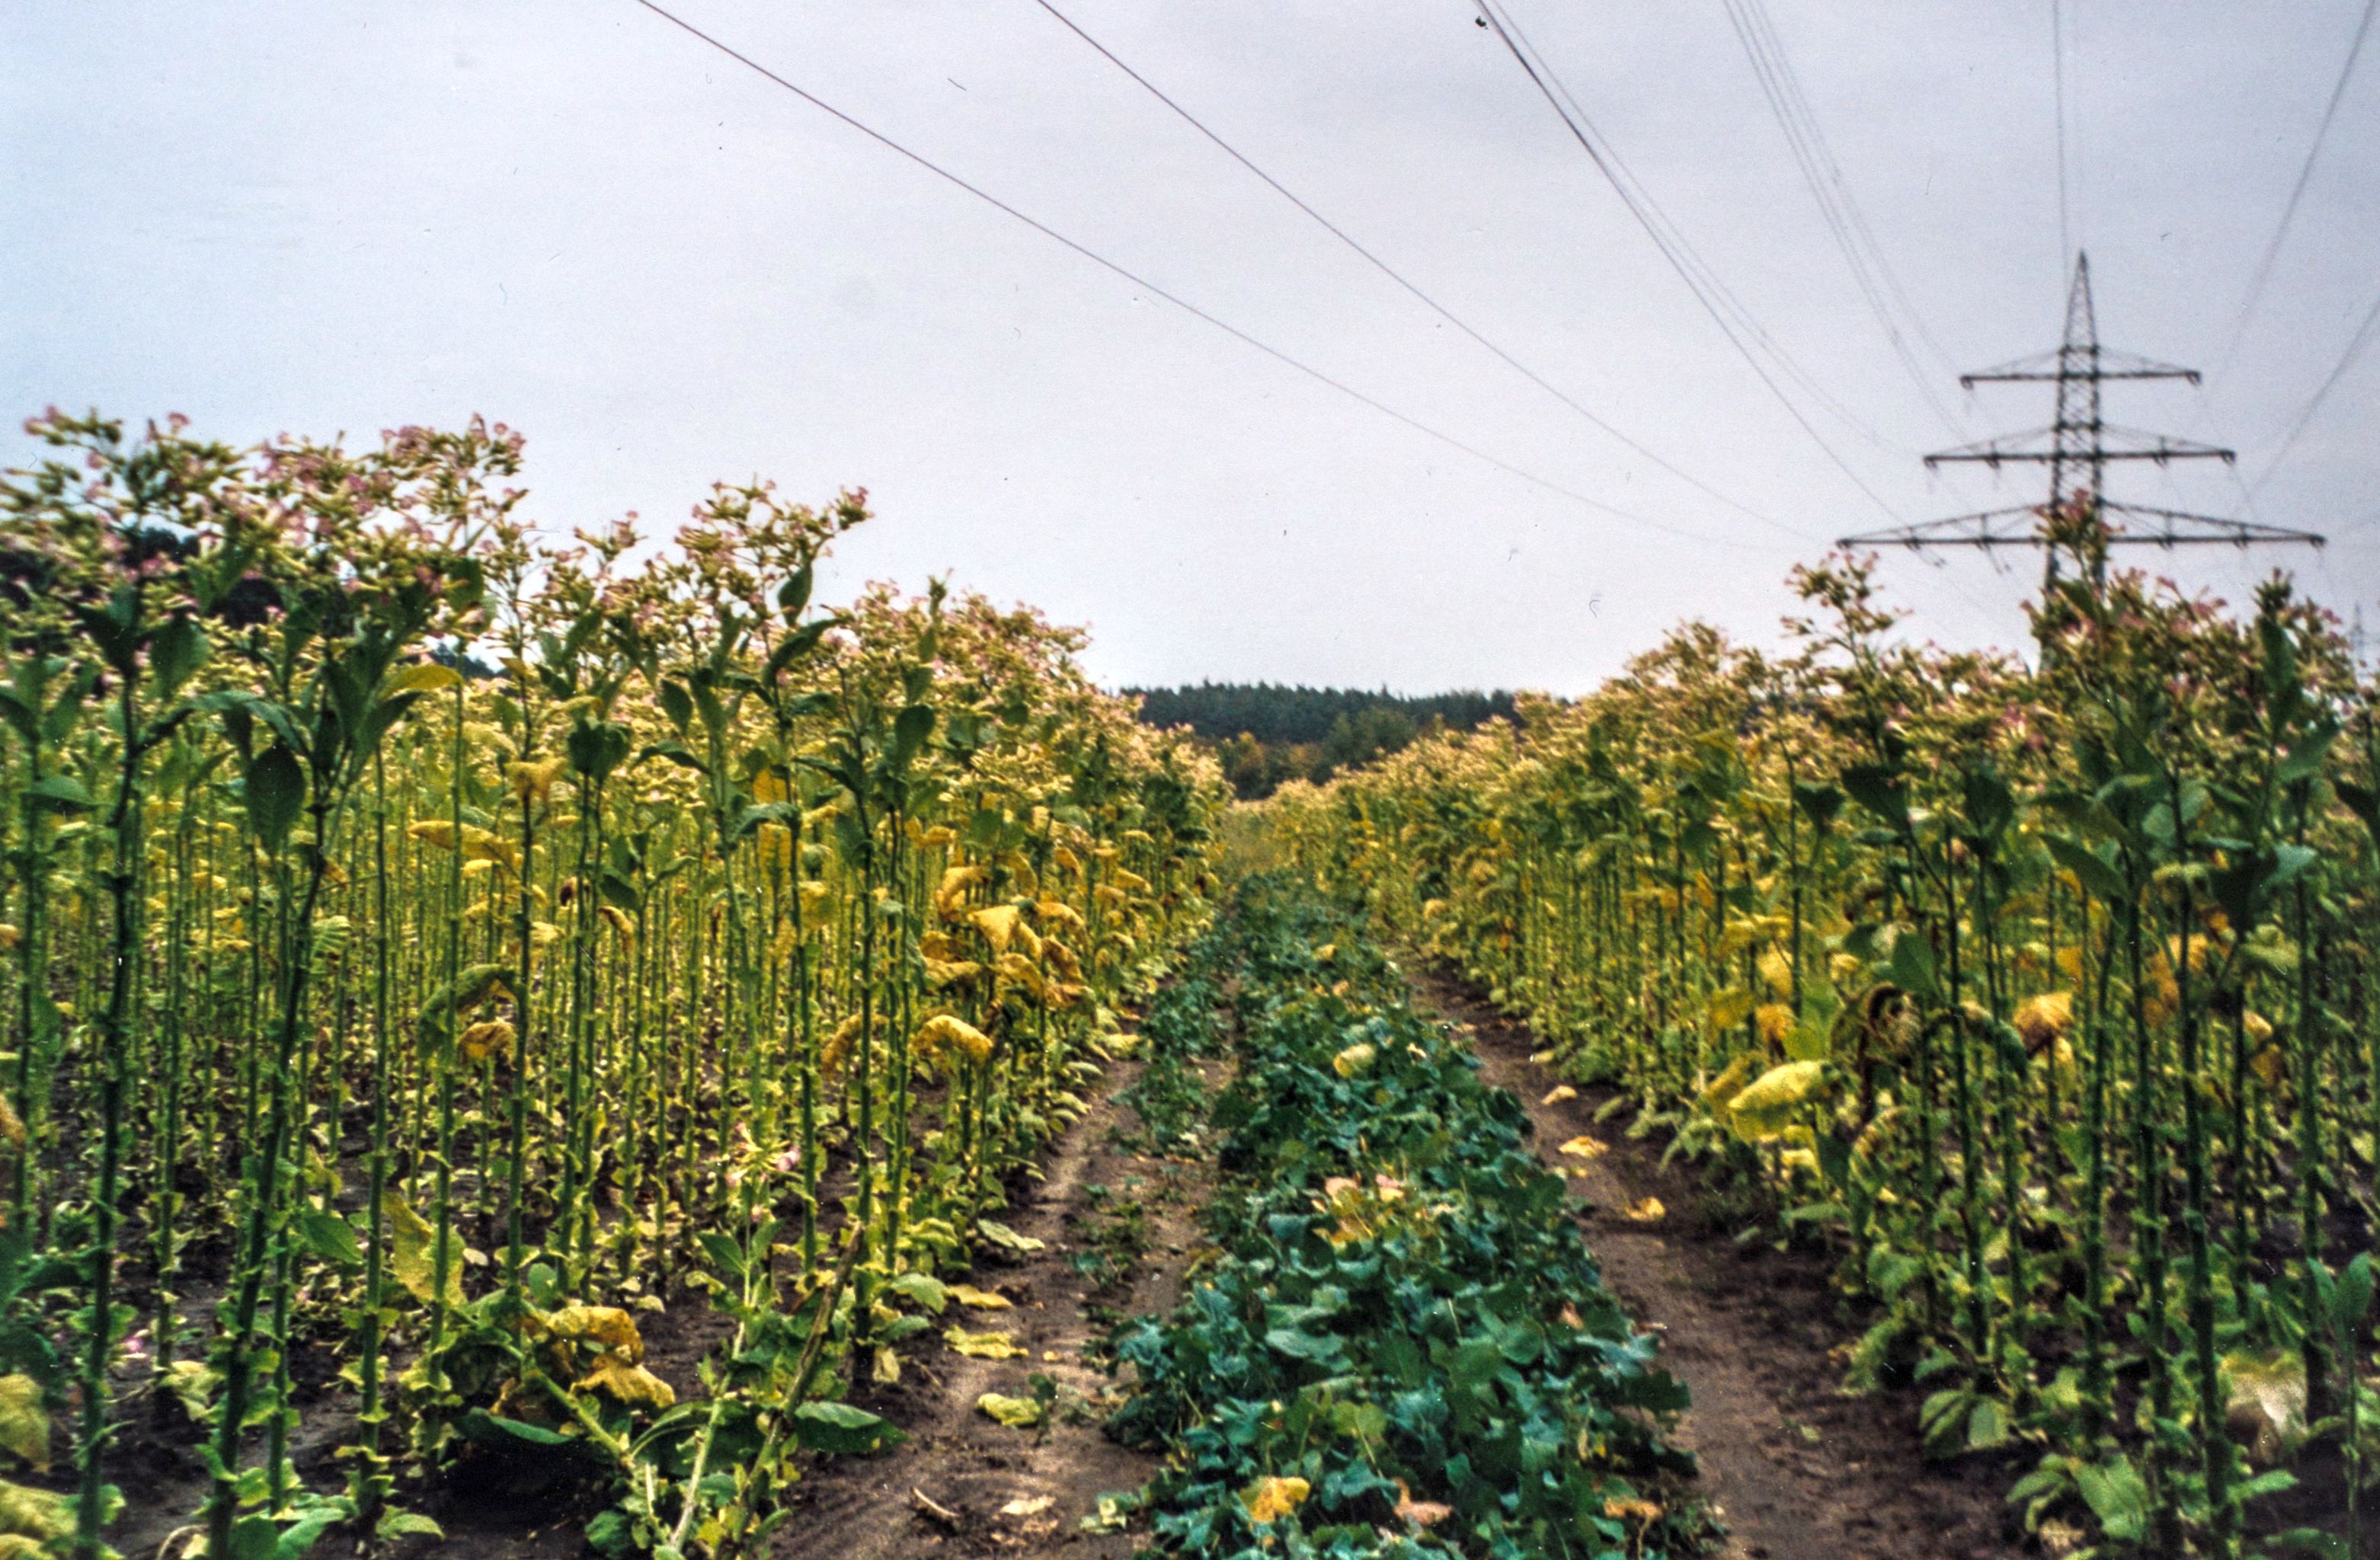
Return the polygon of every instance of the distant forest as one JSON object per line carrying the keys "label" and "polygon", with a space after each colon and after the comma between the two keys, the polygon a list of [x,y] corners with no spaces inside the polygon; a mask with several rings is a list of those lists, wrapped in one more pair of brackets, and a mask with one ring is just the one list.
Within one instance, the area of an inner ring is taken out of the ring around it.
{"label": "distant forest", "polygon": [[1126,689],[1141,697],[1142,722],[1161,729],[1187,726],[1216,749],[1227,777],[1242,799],[1260,799],[1292,778],[1326,781],[1332,774],[1400,750],[1423,732],[1440,726],[1466,730],[1514,711],[1511,693],[1463,691],[1416,697],[1352,689],[1209,683],[1172,689]]}

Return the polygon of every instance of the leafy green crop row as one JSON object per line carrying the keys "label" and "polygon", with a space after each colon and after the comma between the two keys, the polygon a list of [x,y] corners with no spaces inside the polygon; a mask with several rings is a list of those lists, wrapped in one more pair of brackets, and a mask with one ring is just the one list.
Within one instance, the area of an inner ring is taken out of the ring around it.
{"label": "leafy green crop row", "polygon": [[1189,1556],[1372,1557],[1461,1554],[1483,1560],[1694,1554],[1708,1523],[1678,1492],[1692,1459],[1664,1444],[1660,1427],[1687,1399],[1605,1287],[1567,1212],[1565,1186],[1530,1154],[1519,1102],[1484,1084],[1469,1054],[1408,1009],[1397,970],[1308,893],[1260,879],[1244,889],[1237,917],[1203,945],[1204,967],[1236,974],[1242,1070],[1215,1109],[1230,1179],[1207,1215],[1219,1255],[1170,1318],[1139,1320],[1117,1339],[1117,1356],[1136,1370],[1140,1390],[1112,1422],[1123,1438],[1170,1450],[1169,1467],[1144,1493],[1160,1551]]}

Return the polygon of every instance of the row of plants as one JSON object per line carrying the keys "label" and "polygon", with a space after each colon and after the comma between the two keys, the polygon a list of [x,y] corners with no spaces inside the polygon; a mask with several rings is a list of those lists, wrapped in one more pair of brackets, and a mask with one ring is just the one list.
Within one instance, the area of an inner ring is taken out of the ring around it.
{"label": "row of plants", "polygon": [[[1795,575],[1807,612],[1771,654],[1691,624],[1576,703],[1526,702],[1515,723],[1433,739],[1326,789],[1291,787],[1269,805],[1268,840],[1394,935],[1457,963],[1533,1022],[1577,1079],[1613,1085],[1611,1109],[1715,1169],[1769,1236],[1824,1242],[1866,1329],[1851,1352],[1851,1385],[1922,1381],[1929,1449],[1996,1454],[2024,1470],[2011,1498],[2046,1547],[2237,1554],[2252,1538],[2348,1553],[2379,1446],[2369,1311],[2380,1103],[2379,687],[2360,675],[2333,620],[2274,579],[2244,615],[2136,575],[2086,566],[2033,607],[2033,661],[1915,644],[1877,599],[1871,562],[1840,556]],[[2059,544],[2099,564],[2105,535],[2087,502],[2049,519]],[[2291,1493],[2294,1467],[2340,1483]]]}
{"label": "row of plants", "polygon": [[[391,1540],[435,1527],[403,1504],[473,1457],[552,1457],[584,1469],[613,1500],[589,1531],[604,1552],[727,1556],[763,1546],[803,1450],[864,1450],[892,1433],[834,1397],[854,1373],[892,1374],[936,1271],[1002,1238],[1002,1183],[1075,1114],[1118,1030],[1115,1009],[1156,985],[1173,946],[1202,925],[1205,840],[1225,793],[1213,764],[1093,687],[1072,660],[1080,635],[976,598],[871,589],[841,611],[812,605],[813,572],[833,539],[868,518],[861,492],[800,506],[760,483],[718,488],[662,548],[625,522],[553,541],[524,519],[516,433],[402,429],[365,450],[284,438],[254,450],[53,412],[27,425],[51,453],[0,480],[0,765],[7,1046],[0,1074],[0,1445],[22,1482],[0,1484],[0,1548],[100,1556],[119,1499],[108,1473],[129,1442],[190,1450],[208,1475],[186,1536],[233,1560],[290,1560],[334,1525]],[[644,1361],[654,1331],[719,1341],[674,1385]],[[293,1452],[302,1410],[340,1427],[305,1469]]]}
{"label": "row of plants", "polygon": [[1215,1252],[1169,1317],[1137,1319],[1116,1335],[1114,1352],[1135,1374],[1136,1392],[1111,1421],[1111,1433],[1167,1453],[1167,1467],[1138,1497],[1160,1553],[1208,1558],[1468,1555],[1487,1560],[1699,1554],[1710,1525],[1682,1491],[1693,1463],[1663,1437],[1687,1397],[1604,1286],[1567,1210],[1566,1185],[1528,1150],[1526,1116],[1512,1094],[1485,1085],[1468,1051],[1406,1007],[1403,979],[1354,923],[1290,878],[1260,877],[1242,886],[1233,914],[1197,951],[1198,966],[1228,984],[1240,1037],[1237,1075],[1212,1109],[1227,1179],[1204,1216]]}

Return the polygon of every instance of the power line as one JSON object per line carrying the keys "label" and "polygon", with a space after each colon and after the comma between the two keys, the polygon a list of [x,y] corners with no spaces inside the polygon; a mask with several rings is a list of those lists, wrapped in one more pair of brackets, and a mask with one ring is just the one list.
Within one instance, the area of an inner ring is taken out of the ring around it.
{"label": "power line", "polygon": [[1514,40],[1533,59],[1542,92],[1548,84],[1560,97],[1553,103],[1577,135],[1581,129],[1599,142],[1601,161],[1630,210],[1674,265],[1693,273],[1689,282],[1708,303],[1731,316],[1737,330],[1768,355],[1779,369],[1856,434],[1876,448],[1891,453],[1882,439],[1851,408],[1811,375],[1773,336],[1685,236],[1682,226],[1667,214],[1608,136],[1603,135],[1589,114],[1509,10],[1500,10],[1494,18],[1509,47]]}
{"label": "power line", "polygon": [[[1477,9],[1563,123],[1698,302],[1775,397],[1828,459],[1876,505],[1896,520],[1900,517],[1831,446],[1750,348],[1712,295],[1724,293],[1678,234],[1669,231],[1647,198],[1633,187],[1609,144],[1592,132],[1591,124],[1570,94],[1541,58],[1533,61],[1512,25],[1489,0],[1474,0]],[[1781,366],[1815,390],[1772,342],[1768,343]],[[1744,316],[1747,330],[1757,333],[1757,323]],[[1698,278],[1697,267],[1707,274]]]}
{"label": "power line", "polygon": [[650,0],[635,0],[636,4],[880,145],[1097,265],[1302,374],[1427,437],[1529,483],[1587,506],[1670,535],[1714,545],[1730,545],[1715,538],[1670,526],[1585,495],[1505,461],[1395,408],[1267,343],[1048,225],[812,93]]}
{"label": "power line", "polygon": [[2070,197],[2065,74],[2066,49],[2061,0],[2051,0],[2053,58],[2053,80],[2060,257],[2060,266],[2074,250],[2070,234]]}
{"label": "power line", "polygon": [[1805,535],[1713,487],[1666,458],[1584,405],[1453,312],[1270,174],[1110,49],[1049,0],[1034,2],[1103,58],[1325,231],[1446,321],[1591,424],[1657,466],[1710,497],[1755,519],[1808,540]]}
{"label": "power line", "polygon": [[1922,333],[1924,325],[1876,243],[1824,135],[1763,0],[1724,0],[1729,18],[1755,77],[1819,212],[1866,305],[1912,381],[1946,427],[1958,433],[1960,425],[1935,390],[1932,379],[1918,363],[1887,297],[1888,291]]}
{"label": "power line", "polygon": [[2375,15],[2380,12],[2380,0],[2367,0],[2325,108],[2275,230],[2261,257],[2241,304],[2228,344],[2213,376],[2219,378],[2229,366],[2265,290],[2335,118],[2349,88]]}
{"label": "power line", "polygon": [[2380,326],[2380,296],[2375,298],[2332,370],[2293,422],[2270,461],[2250,488],[2252,491],[2263,489],[2312,422],[2326,397],[2347,374],[2374,335],[2375,326]]}

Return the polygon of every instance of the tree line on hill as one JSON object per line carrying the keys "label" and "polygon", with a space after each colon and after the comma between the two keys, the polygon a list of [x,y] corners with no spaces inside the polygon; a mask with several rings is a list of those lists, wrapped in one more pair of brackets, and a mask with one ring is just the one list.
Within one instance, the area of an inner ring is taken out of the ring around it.
{"label": "tree line on hill", "polygon": [[1470,730],[1489,720],[1512,716],[1512,693],[1461,691],[1410,697],[1388,692],[1284,685],[1201,683],[1192,687],[1123,690],[1141,700],[1139,719],[1159,729],[1186,727],[1219,754],[1227,779],[1242,800],[1261,799],[1293,778],[1323,782],[1334,774],[1398,751],[1425,732],[1444,728]]}

